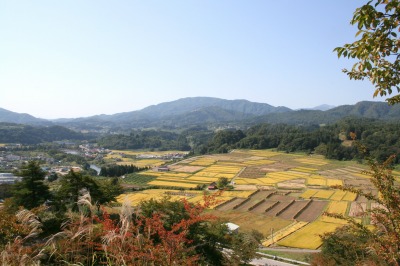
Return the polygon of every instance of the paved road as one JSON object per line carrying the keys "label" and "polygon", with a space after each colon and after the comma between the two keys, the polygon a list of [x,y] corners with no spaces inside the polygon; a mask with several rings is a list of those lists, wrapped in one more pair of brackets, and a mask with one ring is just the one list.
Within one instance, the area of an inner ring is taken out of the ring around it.
{"label": "paved road", "polygon": [[251,265],[264,266],[298,266],[298,265],[287,263],[271,259],[263,258],[259,258],[261,259],[253,259],[250,263]]}

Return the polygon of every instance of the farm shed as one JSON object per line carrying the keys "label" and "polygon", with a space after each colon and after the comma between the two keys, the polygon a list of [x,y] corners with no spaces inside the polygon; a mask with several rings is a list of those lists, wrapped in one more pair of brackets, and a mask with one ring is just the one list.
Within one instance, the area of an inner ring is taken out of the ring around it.
{"label": "farm shed", "polygon": [[225,223],[226,227],[227,226],[230,233],[238,233],[239,228],[240,226],[236,224],[228,222],[229,223]]}

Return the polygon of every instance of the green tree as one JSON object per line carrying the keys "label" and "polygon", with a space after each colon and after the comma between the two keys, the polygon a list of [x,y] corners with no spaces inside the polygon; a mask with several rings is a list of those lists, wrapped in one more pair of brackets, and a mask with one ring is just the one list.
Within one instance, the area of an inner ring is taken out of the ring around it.
{"label": "green tree", "polygon": [[258,257],[257,253],[259,245],[261,244],[261,240],[263,239],[263,235],[259,232],[255,230],[251,231],[253,232],[247,233],[240,232],[236,234],[235,233],[231,235],[231,239],[229,247],[231,251],[229,255],[225,259],[228,265],[246,265],[254,258]]}
{"label": "green tree", "polygon": [[[352,43],[334,49],[340,57],[352,58],[357,60],[351,70],[344,69],[343,72],[347,74],[350,79],[361,80],[367,77],[375,87],[374,97],[379,95],[384,96],[392,94],[393,90],[400,92],[400,68],[399,53],[400,41],[397,34],[400,30],[400,4],[398,0],[371,0],[356,10],[350,23],[357,26],[358,30],[356,36],[358,39]],[[400,95],[398,94],[387,99],[389,104],[400,103]]]}
{"label": "green tree", "polygon": [[368,242],[370,241],[369,234],[361,230],[356,230],[351,226],[338,227],[334,232],[326,234],[322,236],[323,242],[321,249],[321,253],[316,256],[313,260],[315,265],[362,265],[365,263],[374,261],[375,265],[379,265],[379,259],[372,256],[374,254],[368,251]]}
{"label": "green tree", "polygon": [[[214,217],[210,216],[207,221],[200,221],[192,224],[189,228],[187,237],[190,241],[190,246],[194,248],[194,252],[200,256],[201,265],[223,265],[224,261],[228,265],[237,265],[248,262],[253,258],[258,256],[256,255],[260,242],[263,237],[259,232],[255,231],[248,233],[230,233],[225,221],[219,220]],[[141,213],[144,217],[149,218],[159,215],[165,229],[170,230],[174,228],[172,227],[181,221],[188,220],[193,214],[190,210],[196,210],[198,206],[182,201],[171,201],[169,197],[165,197],[160,200],[152,199],[141,203],[140,207]],[[226,248],[232,252],[226,253],[222,252],[222,248]]]}
{"label": "green tree", "polygon": [[49,191],[49,187],[44,183],[45,172],[41,170],[39,163],[34,161],[30,161],[29,163],[22,168],[18,175],[22,177],[22,180],[14,185],[12,189],[13,200],[16,205],[25,207],[27,209],[31,209],[41,205],[51,198],[51,195]]}
{"label": "green tree", "polygon": [[112,201],[114,201],[117,195],[121,194],[122,190],[120,185],[118,179],[114,179],[102,181],[96,181],[93,177],[77,172],[71,170],[68,174],[60,178],[59,187],[56,193],[58,199],[61,204],[66,206],[76,211],[78,208],[77,202],[82,190],[87,190],[98,207],[102,204]]}
{"label": "green tree", "polygon": [[229,183],[229,179],[225,177],[220,177],[217,181],[217,187],[220,189],[222,189],[226,187],[226,185],[227,187]]}

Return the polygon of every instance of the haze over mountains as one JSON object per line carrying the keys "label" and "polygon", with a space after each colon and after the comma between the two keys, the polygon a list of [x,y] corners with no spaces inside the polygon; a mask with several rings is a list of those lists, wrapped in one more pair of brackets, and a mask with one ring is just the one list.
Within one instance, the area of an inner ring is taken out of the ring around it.
{"label": "haze over mountains", "polygon": [[191,97],[149,106],[141,110],[110,115],[100,115],[70,119],[62,119],[49,120],[37,118],[27,114],[16,113],[0,108],[0,122],[6,122],[36,125],[61,125],[76,129],[86,129],[117,128],[125,129],[134,128],[173,128],[184,127],[194,125],[217,124],[239,124],[248,125],[262,122],[271,123],[306,124],[316,124],[331,123],[347,116],[351,116],[391,120],[400,120],[400,106],[389,106],[384,102],[360,102],[354,105],[346,105],[335,107],[324,105],[309,109],[293,110],[283,106],[275,107],[265,103],[257,103],[244,100],[229,100],[207,97]]}

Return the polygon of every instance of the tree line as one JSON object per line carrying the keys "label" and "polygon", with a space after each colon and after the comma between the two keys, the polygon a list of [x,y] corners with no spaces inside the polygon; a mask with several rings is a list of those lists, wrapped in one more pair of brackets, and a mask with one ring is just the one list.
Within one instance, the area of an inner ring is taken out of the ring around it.
{"label": "tree line", "polygon": [[[350,137],[350,132],[354,132],[357,140],[368,147],[368,153],[374,157],[381,161],[385,160],[388,156],[394,153],[398,154],[400,150],[400,141],[398,134],[400,127],[399,123],[381,121],[372,119],[346,118],[332,125],[316,126],[298,126],[282,124],[275,125],[269,124],[261,124],[251,127],[246,130],[226,130],[218,131],[206,145],[202,145],[196,152],[203,154],[210,153],[225,153],[230,150],[239,148],[250,149],[264,149],[275,148],[278,150],[288,152],[298,152],[317,153],[325,156],[330,159],[345,160],[360,159],[365,156],[359,153],[356,147],[352,146],[352,140]],[[398,163],[400,158],[397,156],[393,162]]]}
{"label": "tree line", "polygon": [[132,164],[130,165],[113,165],[105,166],[101,167],[100,173],[99,174],[100,176],[111,177],[119,177],[124,175],[127,174],[138,172],[149,169],[149,167],[138,167]]}

